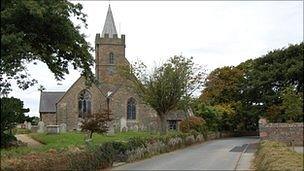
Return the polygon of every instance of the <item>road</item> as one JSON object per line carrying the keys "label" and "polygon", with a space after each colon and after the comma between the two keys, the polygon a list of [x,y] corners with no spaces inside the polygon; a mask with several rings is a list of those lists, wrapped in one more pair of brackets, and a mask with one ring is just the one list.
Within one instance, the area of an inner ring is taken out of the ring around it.
{"label": "road", "polygon": [[230,138],[220,139],[208,141],[204,143],[196,145],[183,149],[160,155],[152,157],[152,158],[112,168],[112,170],[246,170],[250,169],[250,163],[253,158],[253,155],[256,149],[256,143],[260,140],[256,137],[236,137],[234,138]]}

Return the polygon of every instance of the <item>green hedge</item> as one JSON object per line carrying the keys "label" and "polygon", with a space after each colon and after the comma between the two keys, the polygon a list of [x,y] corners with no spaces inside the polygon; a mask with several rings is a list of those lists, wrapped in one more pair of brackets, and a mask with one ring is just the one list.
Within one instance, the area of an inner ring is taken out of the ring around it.
{"label": "green hedge", "polygon": [[262,141],[259,146],[258,150],[256,154],[255,163],[256,170],[303,170],[303,154],[298,153],[291,150],[285,145],[281,143],[273,141]]}
{"label": "green hedge", "polygon": [[55,150],[50,150],[45,153],[39,153],[28,155],[13,159],[8,159],[1,162],[1,170],[93,170],[110,167],[114,161],[119,162],[130,162],[138,160],[162,153],[188,146],[205,140],[202,134],[194,133],[172,133],[164,136],[157,135],[148,137],[137,137],[131,138],[127,141],[111,141],[98,145],[88,144],[84,148],[75,147],[68,150],[59,152]]}

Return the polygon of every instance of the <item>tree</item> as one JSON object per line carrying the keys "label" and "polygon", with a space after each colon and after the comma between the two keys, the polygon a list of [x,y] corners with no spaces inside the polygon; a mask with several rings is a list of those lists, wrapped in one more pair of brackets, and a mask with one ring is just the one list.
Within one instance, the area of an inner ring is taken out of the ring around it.
{"label": "tree", "polygon": [[200,99],[205,103],[213,105],[223,103],[229,103],[232,101],[236,101],[239,99],[240,93],[240,86],[239,86],[243,78],[244,71],[238,68],[231,66],[225,66],[227,67],[218,68],[213,71],[207,76],[204,90],[202,92]]}
{"label": "tree", "polygon": [[0,99],[1,105],[1,140],[4,142],[1,142],[1,146],[6,145],[9,141],[13,139],[14,137],[11,133],[11,129],[15,127],[16,125],[20,120],[20,118],[25,118],[25,117],[24,113],[29,112],[29,109],[24,109],[23,106],[23,102],[19,99],[13,97],[9,98],[5,97],[3,97]]}
{"label": "tree", "polygon": [[[7,94],[11,89],[11,80],[17,80],[18,88],[26,89],[38,82],[31,78],[27,71],[26,64],[32,62],[36,64],[37,60],[45,63],[58,81],[64,79],[64,75],[69,73],[68,67],[71,62],[75,70],[78,68],[82,69],[82,75],[86,77],[89,81],[94,81],[94,77],[90,68],[93,64],[94,60],[89,51],[93,49],[90,46],[85,40],[85,35],[80,33],[81,23],[87,28],[86,19],[86,14],[82,13],[82,4],[74,4],[66,0],[56,1],[34,0],[1,0],[1,58],[0,77],[1,94]],[[76,27],[71,20],[74,17],[79,23]]]}
{"label": "tree", "polygon": [[31,122],[32,125],[37,125],[39,121],[39,117],[35,116],[29,117],[31,116],[25,116],[25,121],[30,122]]}
{"label": "tree", "polygon": [[289,47],[275,50],[271,51],[265,55],[252,61],[252,65],[251,70],[246,73],[246,75],[248,78],[244,88],[245,95],[246,99],[249,99],[251,104],[257,104],[261,105],[262,109],[261,113],[265,113],[267,109],[273,105],[278,105],[282,103],[281,93],[286,87],[290,86],[295,87],[295,92],[299,93],[303,92],[303,64],[304,42],[294,45],[290,45]]}
{"label": "tree", "polygon": [[143,101],[150,106],[156,111],[159,118],[161,122],[161,132],[166,133],[167,129],[167,125],[166,116],[169,112],[178,108],[187,106],[188,100],[196,90],[202,86],[202,77],[205,76],[201,66],[195,66],[192,60],[192,58],[188,59],[182,56],[173,56],[165,63],[162,66],[154,68],[153,73],[148,73],[146,66],[142,63],[136,63],[129,68],[124,70],[125,71],[124,75],[130,82],[131,80],[131,85]]}
{"label": "tree", "polygon": [[82,123],[81,127],[83,131],[89,131],[90,133],[90,139],[91,139],[94,132],[100,133],[102,134],[107,132],[109,128],[109,123],[112,119],[112,115],[110,111],[111,110],[104,110],[104,111],[97,113],[91,114],[93,115],[88,115],[88,117],[84,118],[83,122]]}
{"label": "tree", "polygon": [[[260,116],[265,116],[269,119],[275,122],[287,121],[287,114],[290,119],[300,121],[303,117],[303,113],[299,112],[300,110],[302,100],[300,95],[303,95],[303,62],[304,44],[302,43],[294,45],[289,45],[289,47],[271,51],[265,55],[255,59],[251,59],[244,62],[235,67],[227,67],[217,68],[209,74],[206,80],[205,88],[200,97],[201,103],[213,108],[218,105],[230,104],[235,112],[235,114],[232,120],[228,120],[224,117],[226,124],[225,129],[231,126],[231,130],[236,131],[246,130],[249,131],[256,130],[258,126],[258,120]],[[204,119],[205,119],[207,123],[212,121],[205,116],[216,116],[210,111],[200,109],[198,115],[205,115]],[[285,88],[290,86],[293,87],[293,92],[286,93],[284,98],[282,94]],[[285,98],[285,106],[282,104]],[[217,121],[216,117],[210,117]],[[289,112],[285,113],[288,107]]]}
{"label": "tree", "polygon": [[303,101],[300,95],[298,95],[293,87],[286,87],[282,93],[282,97],[283,99],[282,105],[284,109],[285,113],[285,117],[286,121],[292,122],[296,121],[301,122],[303,122]]}
{"label": "tree", "polygon": [[217,131],[219,130],[219,126],[220,118],[219,114],[215,107],[207,105],[206,104],[201,102],[202,101],[198,101],[198,103],[195,103],[192,107],[194,110],[194,114],[199,117],[203,118],[206,122],[206,127],[211,131]]}
{"label": "tree", "polygon": [[273,105],[269,107],[268,107],[266,112],[265,119],[266,117],[268,121],[271,122],[283,122],[285,120],[282,116],[284,112],[284,107],[280,105]]}

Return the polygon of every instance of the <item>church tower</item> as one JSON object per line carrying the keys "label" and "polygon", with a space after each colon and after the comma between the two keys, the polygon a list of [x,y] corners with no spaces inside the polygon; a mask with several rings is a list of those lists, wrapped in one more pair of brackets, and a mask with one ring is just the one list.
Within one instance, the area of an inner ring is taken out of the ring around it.
{"label": "church tower", "polygon": [[103,83],[114,84],[121,84],[121,78],[118,73],[118,67],[124,65],[128,65],[129,63],[125,57],[125,35],[123,35],[119,38],[117,33],[113,16],[110,5],[109,5],[107,14],[104,26],[101,35],[96,33],[95,42],[95,60],[96,64],[95,69],[95,73],[99,81]]}

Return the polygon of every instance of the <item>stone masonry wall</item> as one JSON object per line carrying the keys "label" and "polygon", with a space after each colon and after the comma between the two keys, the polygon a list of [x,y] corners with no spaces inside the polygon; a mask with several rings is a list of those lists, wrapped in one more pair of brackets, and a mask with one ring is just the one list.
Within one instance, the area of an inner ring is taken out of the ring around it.
{"label": "stone masonry wall", "polygon": [[282,142],[288,145],[303,145],[303,123],[268,123],[266,119],[263,118],[259,120],[259,132],[261,140],[273,140],[277,141]]}
{"label": "stone masonry wall", "polygon": [[79,128],[80,118],[79,120],[78,102],[78,98],[79,94],[82,90],[86,89],[91,93],[92,103],[91,109],[92,113],[96,113],[96,112],[100,111],[100,104],[105,103],[101,101],[105,99],[101,97],[103,97],[102,95],[98,89],[94,84],[90,87],[88,88],[85,84],[85,79],[84,77],[80,77],[71,87],[66,93],[58,102],[56,106],[57,108],[57,123],[59,126],[62,122],[67,124],[67,130],[71,131]]}
{"label": "stone masonry wall", "polygon": [[41,113],[41,119],[45,124],[46,125],[52,125],[56,124],[56,113]]}

